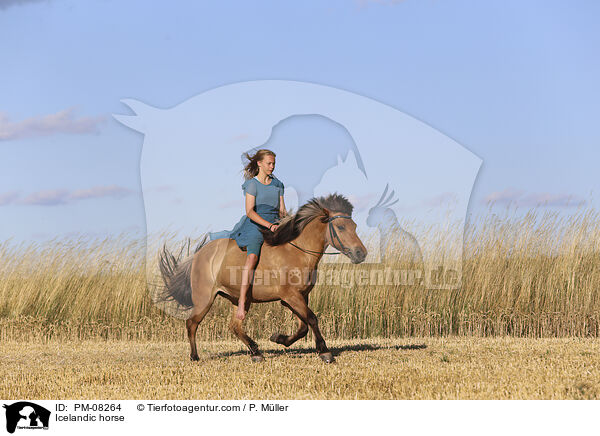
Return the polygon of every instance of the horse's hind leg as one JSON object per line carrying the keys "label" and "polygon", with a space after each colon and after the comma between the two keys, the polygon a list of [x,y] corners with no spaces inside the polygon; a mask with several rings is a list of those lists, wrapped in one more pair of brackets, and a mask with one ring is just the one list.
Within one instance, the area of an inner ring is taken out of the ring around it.
{"label": "horse's hind leg", "polygon": [[[252,362],[259,362],[264,361],[264,358],[260,352],[258,346],[254,340],[247,335],[243,329],[242,321],[236,317],[238,306],[234,305],[232,317],[230,323],[230,329],[248,348],[251,354]],[[246,304],[245,308],[247,313],[250,304]]]}
{"label": "horse's hind leg", "polygon": [[187,319],[186,326],[191,349],[190,358],[193,361],[198,361],[199,357],[197,352],[196,339],[196,334],[198,326],[210,309],[214,301],[216,294],[206,292],[204,295],[200,296],[199,301],[195,302],[190,318]]}
{"label": "horse's hind leg", "polygon": [[[271,336],[270,340],[273,342],[284,345],[287,348],[300,339],[304,338],[308,332],[308,327],[306,323],[300,318],[299,318],[298,330],[292,335],[286,335],[275,333]],[[303,297],[305,301],[308,305],[308,294]]]}

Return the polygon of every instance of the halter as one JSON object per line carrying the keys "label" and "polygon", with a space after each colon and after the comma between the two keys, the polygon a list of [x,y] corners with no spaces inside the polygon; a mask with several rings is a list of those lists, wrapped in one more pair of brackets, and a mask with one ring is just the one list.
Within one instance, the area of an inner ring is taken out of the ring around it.
{"label": "halter", "polygon": [[[316,255],[320,254],[331,255],[346,254],[349,250],[344,246],[339,237],[332,224],[332,221],[337,218],[352,219],[351,216],[338,215],[329,217],[326,222],[330,223],[329,224],[330,239],[333,247],[339,250],[338,252],[332,253],[323,252],[304,249],[289,241],[290,244],[304,252]],[[333,237],[335,237],[339,243],[341,249],[335,246]]]}

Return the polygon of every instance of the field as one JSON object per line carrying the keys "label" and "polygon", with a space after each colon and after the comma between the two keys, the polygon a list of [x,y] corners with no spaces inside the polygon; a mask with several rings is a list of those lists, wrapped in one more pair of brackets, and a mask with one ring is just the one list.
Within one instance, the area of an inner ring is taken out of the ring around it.
{"label": "field", "polygon": [[302,342],[286,352],[280,346],[264,342],[259,343],[265,352],[266,362],[254,364],[238,342],[199,342],[200,362],[188,361],[188,344],[184,342],[120,341],[101,341],[29,343],[17,342],[4,343],[0,363],[0,398],[30,398],[45,399],[68,398],[93,399],[600,399],[600,344],[593,339],[453,338],[372,339],[366,340],[332,340],[329,345],[337,356],[336,365],[325,365],[318,358],[311,343]]}
{"label": "field", "polygon": [[[234,341],[227,328],[232,306],[220,298],[198,329],[200,362],[190,363],[183,321],[169,315],[155,305],[149,295],[155,284],[146,282],[145,241],[132,241],[123,236],[102,239],[55,240],[41,244],[16,245],[6,241],[0,245],[0,398],[158,398],[389,399],[486,398],[557,399],[598,398],[600,394],[599,352],[600,318],[600,219],[594,210],[579,210],[567,219],[556,214],[532,212],[521,216],[486,216],[469,225],[465,237],[461,288],[449,290],[430,290],[408,285],[389,286],[327,283],[316,285],[308,302],[319,318],[320,330],[337,357],[337,365],[326,366],[314,355],[312,334],[288,350],[265,341],[274,331],[291,332],[296,325],[292,315],[276,302],[251,307],[245,330],[260,343],[267,359],[263,364],[252,364],[240,342]],[[343,272],[357,266],[341,264],[327,267]]]}

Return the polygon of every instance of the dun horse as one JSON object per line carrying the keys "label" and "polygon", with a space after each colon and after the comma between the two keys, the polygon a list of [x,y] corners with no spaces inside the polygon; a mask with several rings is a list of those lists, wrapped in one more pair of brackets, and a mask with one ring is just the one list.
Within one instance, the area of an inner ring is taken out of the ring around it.
{"label": "dun horse", "polygon": [[[295,213],[280,220],[278,229],[273,233],[267,230],[262,231],[265,239],[254,275],[265,279],[255,281],[248,291],[246,312],[252,303],[262,303],[280,300],[282,305],[290,309],[299,319],[299,328],[294,335],[273,334],[269,340],[288,347],[306,335],[310,326],[314,334],[317,352],[324,362],[329,363],[335,361],[319,330],[316,316],[308,306],[309,294],[315,284],[318,265],[327,247],[332,246],[348,257],[354,264],[363,262],[368,252],[356,233],[356,224],[351,217],[353,206],[345,197],[336,193],[325,197],[312,198]],[[205,236],[192,255],[180,262],[163,247],[160,259],[160,269],[165,286],[162,296],[163,301],[174,300],[182,306],[192,309],[186,324],[191,350],[190,359],[199,360],[196,345],[196,333],[198,326],[210,309],[217,295],[224,297],[234,305],[230,326],[231,331],[249,348],[253,362],[265,360],[257,345],[244,331],[242,322],[235,317],[240,290],[242,267],[245,263],[246,255],[233,239],[219,239],[207,242]]]}

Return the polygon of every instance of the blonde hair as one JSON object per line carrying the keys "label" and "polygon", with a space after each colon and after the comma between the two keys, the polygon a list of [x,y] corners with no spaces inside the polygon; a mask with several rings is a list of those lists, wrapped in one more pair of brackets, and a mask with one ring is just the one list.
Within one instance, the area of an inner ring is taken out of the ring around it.
{"label": "blonde hair", "polygon": [[250,179],[258,175],[259,171],[258,162],[263,160],[266,156],[270,155],[276,158],[276,154],[272,151],[267,149],[259,149],[253,156],[248,153],[244,153],[244,157],[250,162],[243,169],[245,179]]}

